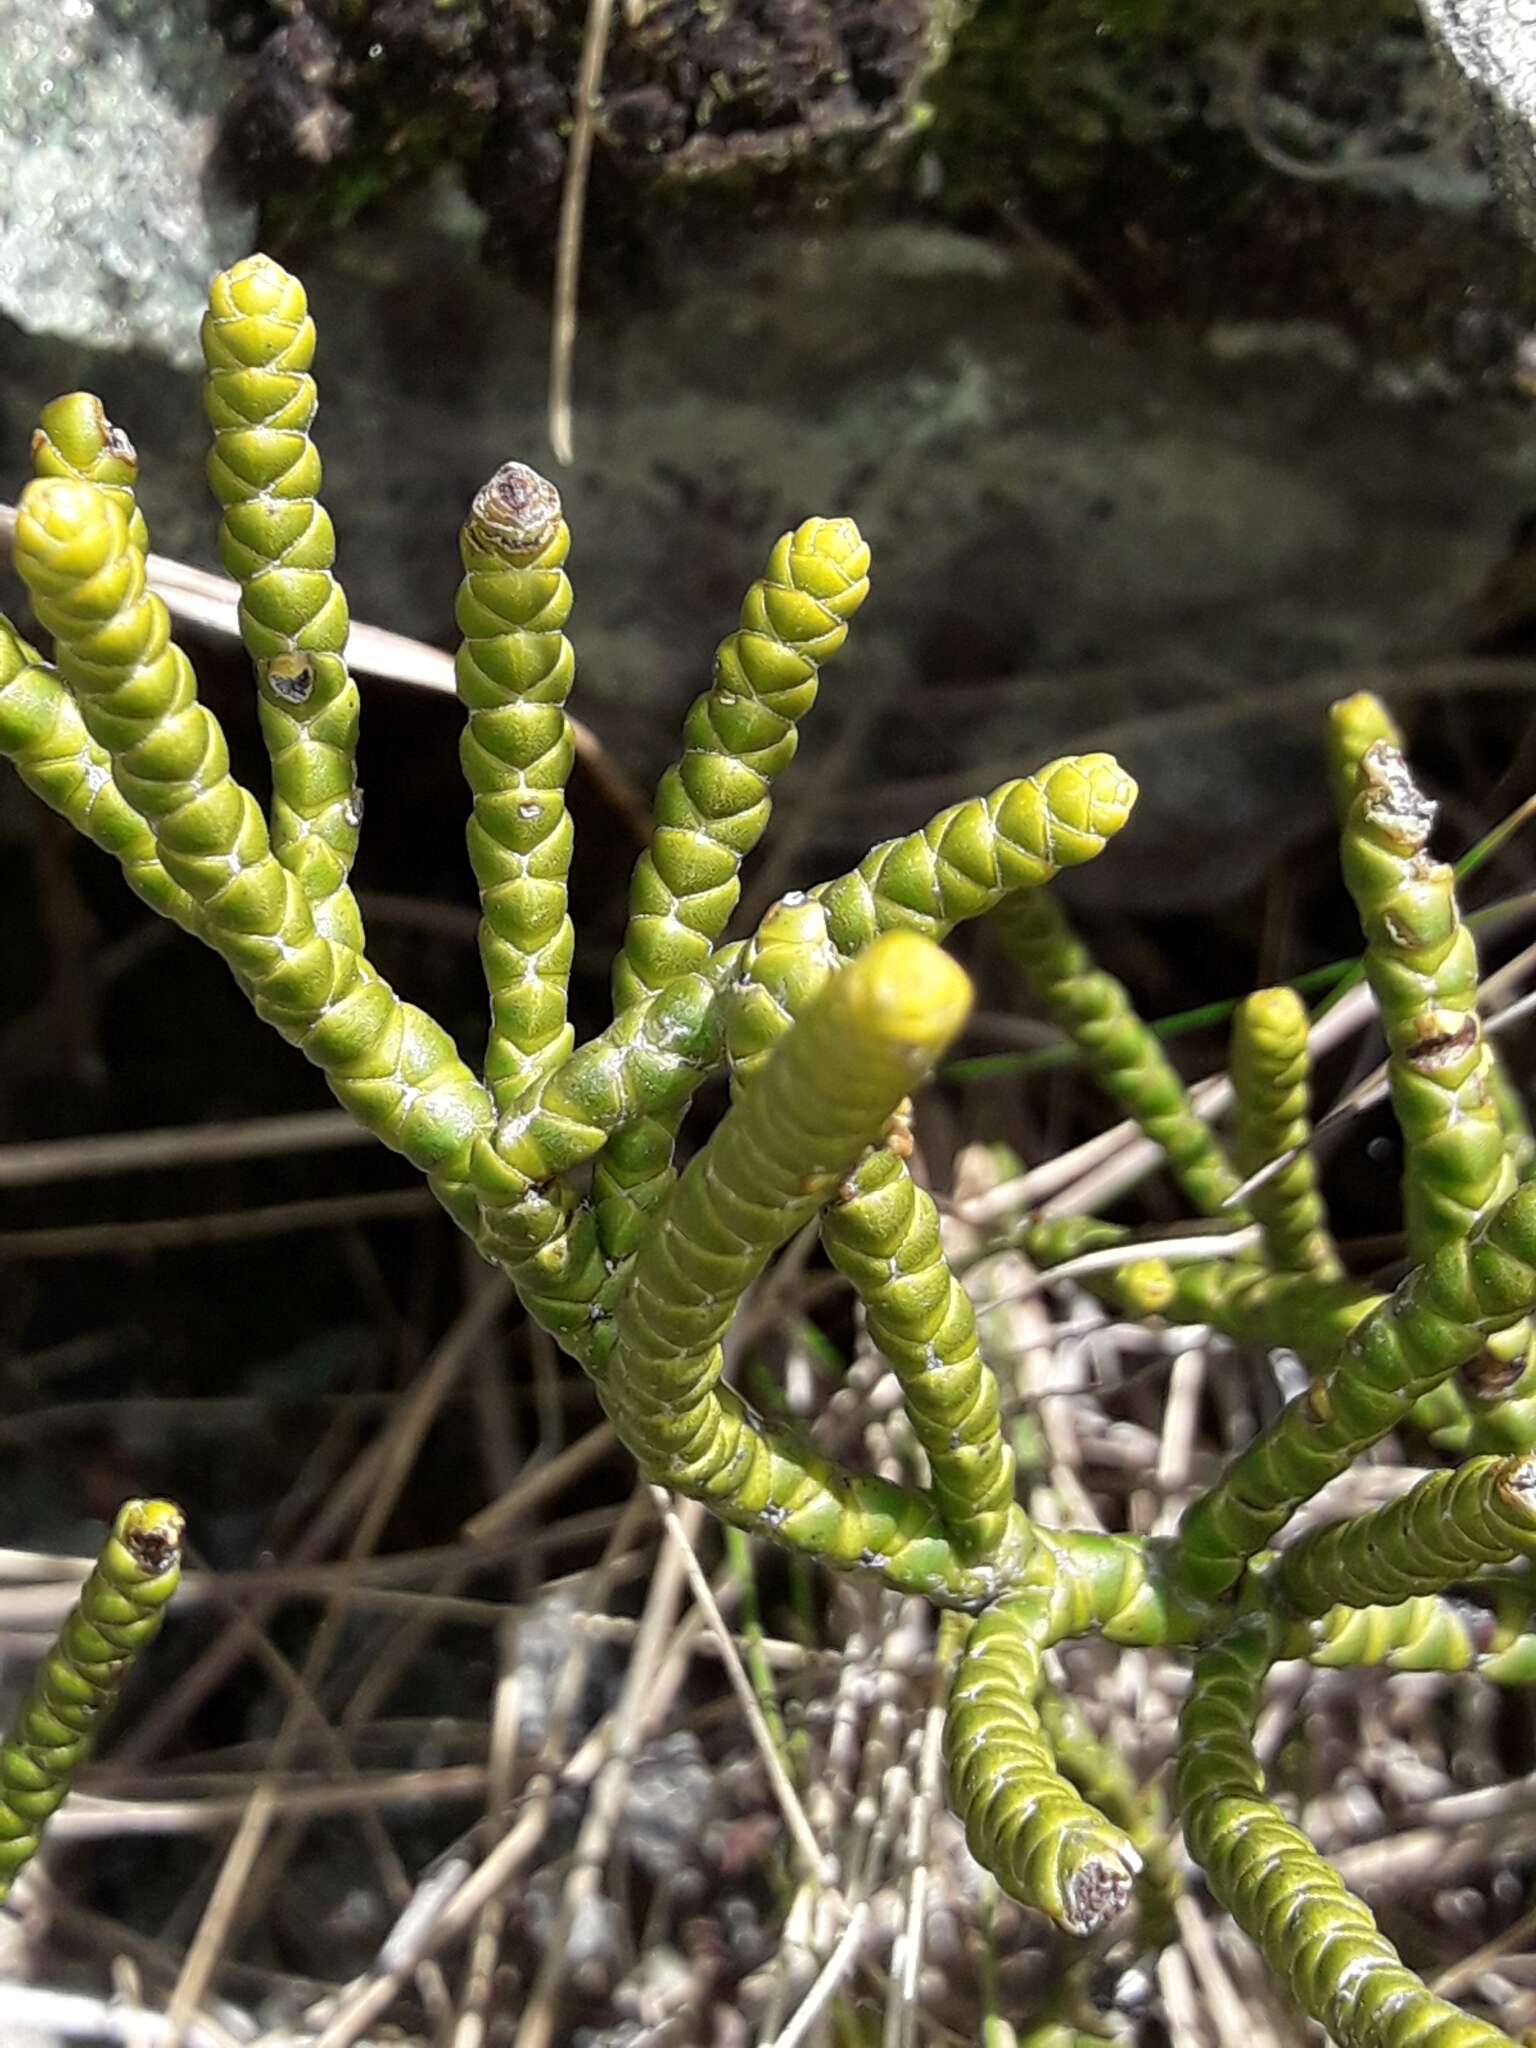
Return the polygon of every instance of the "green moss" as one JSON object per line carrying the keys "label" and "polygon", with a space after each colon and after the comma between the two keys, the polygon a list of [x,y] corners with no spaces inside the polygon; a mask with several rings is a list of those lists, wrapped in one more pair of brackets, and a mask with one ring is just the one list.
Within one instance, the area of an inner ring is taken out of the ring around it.
{"label": "green moss", "polygon": [[1189,102],[1195,60],[1204,44],[1259,35],[1278,43],[1303,39],[1343,42],[1418,20],[1411,0],[983,0],[932,93],[936,116],[933,138],[945,167],[952,206],[961,209],[985,196],[1002,197],[1031,181],[1058,190],[1095,182],[1112,152],[1165,140],[1195,113]]}
{"label": "green moss", "polygon": [[[1422,112],[1403,80],[1432,93],[1435,73],[1413,0],[983,0],[930,91],[934,119],[924,142],[938,168],[936,210],[966,230],[1052,246],[1061,276],[1077,279],[1084,309],[1132,322],[1169,319],[1199,328],[1224,321],[1321,321],[1347,332],[1369,350],[1412,361],[1453,355],[1472,277],[1478,308],[1506,327],[1521,317],[1536,288],[1531,259],[1497,212],[1445,208],[1365,179],[1288,177],[1245,130],[1235,85],[1250,61],[1262,62],[1262,78],[1357,156],[1391,152]],[[1300,156],[1331,147],[1309,138],[1294,145]]]}

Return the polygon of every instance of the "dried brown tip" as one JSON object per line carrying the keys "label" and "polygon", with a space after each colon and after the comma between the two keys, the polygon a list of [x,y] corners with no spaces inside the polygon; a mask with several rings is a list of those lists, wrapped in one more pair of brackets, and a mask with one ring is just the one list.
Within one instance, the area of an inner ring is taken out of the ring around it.
{"label": "dried brown tip", "polygon": [[1515,1386],[1525,1373],[1529,1361],[1523,1352],[1508,1358],[1487,1348],[1459,1369],[1458,1378],[1468,1395],[1480,1401],[1490,1401],[1502,1398]]}
{"label": "dried brown tip", "polygon": [[1062,1923],[1068,1932],[1080,1937],[1090,1936],[1119,1917],[1129,1903],[1132,1890],[1132,1873],[1120,1859],[1103,1853],[1091,1857],[1067,1879],[1063,1889]]}
{"label": "dried brown tip", "polygon": [[1380,739],[1365,752],[1360,765],[1359,793],[1370,825],[1405,853],[1418,851],[1427,844],[1436,819],[1437,806],[1420,791],[1400,749]]}
{"label": "dried brown tip", "polygon": [[120,1539],[134,1561],[147,1575],[159,1575],[177,1561],[185,1529],[185,1518],[180,1508],[168,1501],[143,1501],[130,1504],[122,1516],[119,1529]]}
{"label": "dried brown tip", "polygon": [[1536,1454],[1525,1453],[1509,1459],[1500,1470],[1498,1477],[1498,1490],[1513,1510],[1525,1520],[1536,1523]]}
{"label": "dried brown tip", "polygon": [[899,1160],[910,1160],[916,1148],[913,1129],[913,1109],[911,1099],[906,1097],[888,1119],[881,1141],[883,1147]]}
{"label": "dried brown tip", "polygon": [[510,559],[536,551],[546,543],[562,517],[561,497],[555,486],[528,465],[511,461],[500,468],[475,496],[467,527],[474,541],[488,551]]}

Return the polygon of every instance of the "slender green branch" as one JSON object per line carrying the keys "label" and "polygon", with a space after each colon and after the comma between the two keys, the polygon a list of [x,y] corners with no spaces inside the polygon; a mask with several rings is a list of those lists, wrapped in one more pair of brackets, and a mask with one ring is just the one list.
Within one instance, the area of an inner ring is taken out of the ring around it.
{"label": "slender green branch", "polygon": [[972,1303],[944,1257],[936,1206],[908,1173],[898,1134],[857,1165],[823,1216],[822,1239],[832,1263],[855,1284],[866,1311],[870,1338],[894,1369],[914,1432],[928,1460],[933,1495],[960,1554],[979,1560],[993,1555],[1011,1527],[1015,1460],[1002,1430],[997,1380],[981,1355]]}
{"label": "slender green branch", "polygon": [[1305,1004],[1290,988],[1279,987],[1258,991],[1243,1002],[1235,1013],[1229,1064],[1235,1103],[1233,1146],[1237,1168],[1244,1181],[1280,1158],[1287,1161],[1250,1192],[1249,1204],[1264,1233],[1266,1256],[1271,1266],[1333,1280],[1344,1271],[1330,1233],[1310,1154],[1308,1016]]}
{"label": "slender green branch", "polygon": [[1128,1226],[1107,1221],[1088,1214],[1029,1218],[1017,1228],[1009,1240],[1033,1264],[1045,1272],[1085,1253],[1120,1248],[1131,1244],[1136,1234]]}
{"label": "slender green branch", "polygon": [[[1478,965],[1475,941],[1460,917],[1452,871],[1426,851],[1436,809],[1421,796],[1400,753],[1387,740],[1377,740],[1358,758],[1355,795],[1342,833],[1342,864],[1366,937],[1365,969],[1386,1030],[1391,1104],[1404,1141],[1403,1201],[1409,1256],[1416,1264],[1463,1235],[1514,1187],[1517,1177],[1493,1094],[1491,1057],[1476,1014]],[[1536,1370],[1531,1363],[1531,1330],[1518,1323],[1489,1342],[1483,1367],[1464,1377],[1460,1392],[1468,1394],[1466,1449],[1536,1446]],[[1419,1419],[1427,1427],[1442,1426],[1450,1402],[1445,1396]],[[1497,1418],[1491,1440],[1478,1426],[1482,1406]]]}
{"label": "slender green branch", "polygon": [[[1362,760],[1372,746],[1381,741],[1401,754],[1406,751],[1403,734],[1387,707],[1374,695],[1362,692],[1333,704],[1328,711],[1328,770],[1335,808],[1342,827],[1359,792]],[[1490,1084],[1512,1162],[1519,1177],[1525,1178],[1536,1158],[1536,1145],[1525,1109],[1494,1048],[1490,1047]],[[1456,880],[1464,880],[1497,850],[1530,812],[1526,803],[1489,832],[1455,865]]]}
{"label": "slender green branch", "polygon": [[1510,1190],[1513,1178],[1489,1088],[1488,1059],[1476,1011],[1478,969],[1475,943],[1460,917],[1450,868],[1431,859],[1426,849],[1436,811],[1417,791],[1401,755],[1378,741],[1359,763],[1359,784],[1342,842],[1343,869],[1367,939],[1365,966],[1387,1033],[1392,1104],[1404,1137],[1404,1207],[1410,1257],[1419,1262],[1458,1238]]}
{"label": "slender green branch", "polygon": [[1317,1618],[1287,1624],[1282,1655],[1303,1657],[1323,1668],[1382,1666],[1397,1672],[1471,1672],[1492,1684],[1524,1686],[1536,1682],[1536,1626],[1532,1626],[1536,1587],[1529,1578],[1511,1579],[1478,1579],[1477,1592],[1494,1603],[1491,1609],[1443,1594],[1423,1595],[1387,1606],[1338,1607]]}
{"label": "slender green branch", "polygon": [[[1293,1349],[1312,1369],[1321,1371],[1333,1363],[1349,1334],[1385,1297],[1355,1282],[1316,1271],[1275,1271],[1250,1258],[1206,1259],[1177,1262],[1163,1257],[1130,1257],[1115,1270],[1079,1276],[1079,1284],[1124,1315],[1160,1318],[1172,1325],[1205,1325],[1239,1343]],[[1028,1258],[1047,1271],[1085,1251],[1121,1246],[1134,1251],[1134,1234],[1124,1227],[1087,1217],[1045,1219],[1023,1227],[1019,1241]]]}
{"label": "slender green branch", "polygon": [[1158,1316],[1170,1324],[1207,1325],[1239,1343],[1291,1349],[1316,1372],[1333,1364],[1348,1336],[1383,1299],[1380,1294],[1344,1278],[1328,1279],[1314,1273],[1274,1272],[1245,1259],[1215,1259],[1186,1263],[1144,1258],[1110,1276],[1110,1293],[1123,1312]]}
{"label": "slender green branch", "polygon": [[1483,1568],[1536,1552],[1536,1459],[1479,1457],[1449,1471],[1433,1473],[1401,1498],[1376,1510],[1319,1528],[1282,1552],[1277,1574],[1288,1601],[1306,1613],[1321,1614],[1338,1605],[1361,1607],[1390,1605],[1418,1595],[1439,1593],[1454,1580],[1472,1577]]}
{"label": "slender green branch", "polygon": [[84,836],[119,862],[127,884],[148,906],[193,934],[199,933],[200,917],[191,896],[168,875],[158,856],[152,829],[124,797],[113,775],[110,757],[89,735],[74,698],[59,677],[0,617],[0,753],[10,760],[29,789]]}
{"label": "slender green branch", "polygon": [[762,839],[771,815],[771,785],[795,757],[799,723],[816,702],[821,666],[842,650],[850,621],[868,596],[870,551],[851,519],[812,518],[777,540],[765,571],[743,600],[740,625],[716,651],[712,686],[695,700],[685,720],[683,754],[657,787],[653,844],[640,856],[631,885],[629,918],[614,975],[615,1006],[621,1011],[707,961],[739,900],[741,864]]}
{"label": "slender green branch", "polygon": [[87,1760],[99,1722],[115,1703],[134,1662],[160,1631],[166,1605],[178,1585],[183,1521],[180,1510],[165,1501],[133,1500],[120,1509],[111,1534],[52,1648],[43,1660],[0,1752],[0,1900],[7,1896],[18,1874],[37,1852],[47,1822],[66,1797],[81,1766]]}
{"label": "slender green branch", "polygon": [[320,497],[321,463],[311,435],[317,400],[311,373],[316,333],[301,283],[270,259],[257,253],[215,277],[201,331],[206,373],[205,406],[214,437],[207,467],[209,483],[223,513],[219,528],[220,557],[240,585],[239,628],[258,675],[260,724],[272,766],[271,846],[276,858],[301,879],[320,933],[361,951],[363,925],[348,883],[363,814],[355,767],[360,700],[344,659],[350,626],[346,596],[334,575],[335,535]]}
{"label": "slender green branch", "polygon": [[1115,1920],[1127,1905],[1142,1860],[1128,1832],[1088,1803],[1059,1769],[1036,1704],[1044,1652],[1058,1638],[1056,1606],[1049,1588],[1031,1588],[999,1599],[973,1626],[950,1693],[945,1739],[951,1803],[964,1824],[972,1852],[1012,1897],[1047,1914],[1068,1933],[1084,1937]]}
{"label": "slender green branch", "polygon": [[459,538],[464,572],[455,612],[462,639],[455,666],[459,696],[469,714],[459,756],[474,799],[467,843],[481,901],[480,955],[492,1006],[484,1073],[499,1113],[505,1111],[527,1087],[568,1059],[575,1040],[567,1018],[568,984],[574,945],[567,886],[575,837],[564,793],[574,760],[574,734],[564,707],[574,678],[574,657],[564,629],[573,597],[564,566],[570,538],[555,488],[521,463],[504,464],[478,494]]}
{"label": "slender green branch", "polygon": [[1380,1933],[1368,1908],[1267,1796],[1252,1737],[1266,1675],[1281,1649],[1280,1623],[1270,1617],[1252,1615],[1200,1658],[1182,1719],[1175,1793],[1188,1848],[1205,1872],[1213,1893],[1257,1946],[1305,2011],[1344,2048],[1415,2048],[1434,2039],[1465,2048],[1511,2048],[1506,2036],[1431,1995]]}
{"label": "slender green branch", "polygon": [[1116,978],[1098,968],[1053,897],[1045,891],[1012,893],[1001,905],[996,918],[1005,952],[1021,971],[1036,1003],[1077,1046],[1099,1087],[1162,1149],[1172,1174],[1198,1210],[1209,1215],[1221,1214],[1241,1183],[1216,1135],[1195,1107],[1159,1041],[1135,1011],[1126,989]]}
{"label": "slender green branch", "polygon": [[1536,1303],[1536,1188],[1521,1187],[1464,1239],[1446,1245],[1352,1330],[1334,1367],[1290,1403],[1233,1462],[1219,1483],[1192,1504],[1180,1523],[1177,1571],[1182,1585],[1201,1597],[1217,1597],[1236,1583],[1245,1562],[1268,1543],[1298,1506],[1406,1419],[1418,1399],[1484,1351],[1488,1338],[1528,1315]]}
{"label": "slender green branch", "polygon": [[881,933],[905,927],[941,940],[956,924],[988,914],[1012,892],[1040,888],[1062,870],[1093,860],[1128,821],[1137,793],[1135,783],[1110,755],[1090,754],[1058,759],[1028,778],[1007,782],[984,798],[971,799],[941,811],[919,831],[878,845],[852,871],[811,891],[826,909],[830,939],[847,958]]}
{"label": "slender green branch", "polygon": [[[664,775],[656,793],[653,839],[638,860],[631,883],[628,923],[612,977],[617,1014],[707,961],[739,901],[741,865],[763,837],[772,812],[772,784],[796,756],[799,724],[816,702],[821,666],[839,652],[869,588],[870,551],[852,520],[813,518],[781,536],[743,603],[739,626],[716,650],[712,687],[696,699],[685,720],[683,756]],[[616,1136],[597,1165],[594,1190],[604,1251],[617,1259],[631,1254],[671,1184],[678,1115],[643,1118]]]}
{"label": "slender green branch", "polygon": [[1142,1945],[1157,1948],[1174,1938],[1174,1905],[1180,1882],[1170,1840],[1170,1824],[1165,1800],[1157,1784],[1138,1785],[1128,1758],[1110,1740],[1098,1735],[1073,1697],[1048,1684],[1041,1687],[1036,1701],[1041,1727],[1059,1769],[1094,1810],[1126,1834],[1141,1861],[1134,1883],[1140,1917],[1139,1938]]}
{"label": "slender green branch", "polygon": [[1142,1864],[1131,1830],[1089,1805],[1063,1775],[1042,1724],[1037,1701],[1044,1650],[1097,1629],[1115,1641],[1146,1644],[1193,1640],[1210,1618],[1182,1601],[1169,1585],[1164,1552],[1135,1538],[1042,1530],[1030,1585],[1002,1595],[976,1622],[954,1679],[945,1735],[951,1797],[974,1853],[1012,1896],[1047,1913],[1070,1933],[1089,1934],[1119,1916]]}
{"label": "slender green branch", "polygon": [[894,934],[872,946],[833,979],[797,1022],[675,1185],[641,1249],[617,1313],[617,1341],[598,1382],[605,1406],[648,1477],[704,1500],[724,1518],[841,1565],[879,1570],[889,1583],[970,1605],[991,1596],[1026,1555],[1031,1532],[1017,1509],[994,1562],[969,1568],[954,1551],[928,1496],[841,1473],[786,1436],[762,1428],[722,1381],[722,1343],[741,1298],[776,1249],[835,1194],[862,1150],[958,1030],[969,1006],[969,986],[959,967],[916,935]]}
{"label": "slender green branch", "polygon": [[[196,935],[199,921],[193,899],[167,875],[156,854],[153,833],[118,787],[107,752],[91,738],[70,691],[55,671],[0,617],[0,751],[10,758],[29,788],[87,838],[119,861],[130,888],[149,906]],[[45,406],[31,444],[34,475],[95,484],[121,506],[128,523],[128,544],[143,556],[148,536],[133,493],[139,462],[130,440],[109,422],[98,399],[87,393],[71,393]]]}
{"label": "slender green branch", "polygon": [[[912,1181],[904,1161],[911,1148],[905,1121],[899,1117],[884,1139],[856,1166],[822,1216],[822,1240],[832,1261],[853,1283],[866,1309],[870,1336],[896,1372],[908,1417],[930,1465],[933,1494],[961,1555],[978,1561],[991,1556],[1010,1528],[1015,1462],[1002,1430],[996,1380],[981,1356],[972,1305],[944,1255],[936,1206]],[[763,1069],[773,1048],[832,976],[836,962],[821,904],[797,895],[773,908],[748,946],[731,989],[726,1031],[734,1091]]]}
{"label": "slender green branch", "polygon": [[260,1014],[322,1069],[341,1102],[367,1127],[433,1177],[435,1191],[467,1226],[479,1213],[470,1175],[488,1149],[492,1105],[439,1026],[399,998],[356,951],[317,932],[307,897],[294,874],[273,858],[258,806],[230,775],[227,748],[217,721],[199,702],[190,663],[170,639],[165,606],[145,588],[143,558],[130,542],[123,507],[93,485],[48,478],[26,486],[17,515],[16,563],[42,621],[55,636],[60,674],[75,694],[89,735],[108,757],[118,788],[153,831],[156,858],[196,905],[202,933],[230,964]]}

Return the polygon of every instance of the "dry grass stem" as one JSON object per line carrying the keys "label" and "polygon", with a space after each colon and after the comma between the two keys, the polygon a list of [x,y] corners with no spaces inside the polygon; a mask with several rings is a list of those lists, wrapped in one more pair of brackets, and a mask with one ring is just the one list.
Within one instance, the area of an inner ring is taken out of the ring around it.
{"label": "dry grass stem", "polygon": [[663,1524],[670,1540],[680,1551],[692,1594],[704,1615],[762,1761],[764,1769],[807,1874],[819,1874],[825,1884],[837,1883],[837,1861],[818,1843],[733,1638],[678,1511],[673,1505],[663,1512]]}
{"label": "dry grass stem", "polygon": [[370,1134],[344,1111],[322,1111],[236,1121],[89,1136],[0,1147],[0,1189],[111,1177],[165,1168],[222,1164],[268,1157],[289,1157],[373,1143]]}
{"label": "dry grass stem", "polygon": [[869,1901],[862,1901],[853,1908],[841,1935],[801,2006],[774,2039],[771,2048],[802,2048],[857,1961],[871,1913]]}
{"label": "dry grass stem", "polygon": [[574,458],[572,402],[573,374],[583,224],[600,87],[612,17],[612,0],[589,0],[573,98],[573,117],[568,141],[557,236],[553,318],[551,332],[548,410],[550,443],[556,458],[564,466]]}

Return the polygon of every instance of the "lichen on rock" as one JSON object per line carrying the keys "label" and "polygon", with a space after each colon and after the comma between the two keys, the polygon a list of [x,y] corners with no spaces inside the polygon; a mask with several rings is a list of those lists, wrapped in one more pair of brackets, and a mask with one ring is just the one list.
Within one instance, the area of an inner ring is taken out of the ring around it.
{"label": "lichen on rock", "polygon": [[195,325],[209,273],[249,244],[253,214],[224,193],[209,171],[216,116],[233,89],[233,74],[199,0],[6,0],[3,31],[5,90],[0,97],[0,309],[27,328],[120,349],[142,346],[182,364],[193,359]]}

